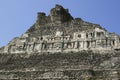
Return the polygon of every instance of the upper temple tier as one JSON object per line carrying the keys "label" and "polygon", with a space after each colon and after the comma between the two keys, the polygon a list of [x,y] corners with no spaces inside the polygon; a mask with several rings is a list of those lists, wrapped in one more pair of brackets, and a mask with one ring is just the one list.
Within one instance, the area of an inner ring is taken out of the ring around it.
{"label": "upper temple tier", "polygon": [[73,51],[78,52],[84,50],[99,51],[103,51],[103,52],[111,50],[119,50],[120,48],[120,36],[114,33],[111,33],[109,32],[105,29],[100,26],[101,25],[91,23],[84,21],[80,18],[73,18],[70,14],[68,9],[64,9],[62,6],[58,5],[56,5],[54,9],[53,7],[50,11],[50,13],[47,17],[46,14],[43,12],[38,12],[37,19],[34,25],[23,34],[19,37],[17,37],[12,40],[4,47],[0,49],[0,52],[3,53],[37,53],[48,52],[52,53],[59,52],[66,52]]}

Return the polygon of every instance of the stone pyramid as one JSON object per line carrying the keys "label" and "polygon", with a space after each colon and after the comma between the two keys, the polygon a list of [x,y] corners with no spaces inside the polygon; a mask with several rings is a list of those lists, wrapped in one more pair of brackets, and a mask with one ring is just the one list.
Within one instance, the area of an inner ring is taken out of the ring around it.
{"label": "stone pyramid", "polygon": [[25,33],[20,36],[15,38],[8,43],[9,44],[2,48],[1,49],[1,53],[19,53],[30,53],[28,54],[34,53],[51,52],[49,53],[62,52],[69,52],[73,51],[74,52],[78,52],[84,50],[91,50],[94,52],[99,51],[102,53],[109,51],[118,50],[120,49],[120,36],[114,33],[111,33],[106,30],[99,25],[84,21],[80,18],[73,18],[69,12],[69,10],[64,8],[60,5],[56,5],[55,7],[50,10],[50,14],[48,15],[42,12],[38,12],[36,21],[30,29],[28,29]]}

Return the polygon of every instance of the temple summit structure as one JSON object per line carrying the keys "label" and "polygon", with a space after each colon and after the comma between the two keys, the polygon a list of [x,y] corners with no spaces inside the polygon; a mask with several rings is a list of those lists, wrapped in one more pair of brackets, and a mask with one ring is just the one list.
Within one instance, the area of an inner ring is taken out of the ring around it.
{"label": "temple summit structure", "polygon": [[62,6],[58,5],[55,6],[55,7],[50,10],[50,13],[47,17],[46,14],[42,12],[38,12],[37,19],[35,23],[23,34],[20,36],[15,38],[8,43],[8,45],[7,45],[1,49],[1,52],[4,53],[10,53],[14,54],[19,53],[31,53],[38,52],[36,53],[48,52],[52,53],[59,52],[78,52],[84,50],[92,50],[93,52],[98,51],[104,52],[107,51],[116,50],[120,49],[120,36],[114,33],[111,33],[99,25],[84,21],[80,18],[73,18],[69,12],[69,10],[68,9],[64,9]]}

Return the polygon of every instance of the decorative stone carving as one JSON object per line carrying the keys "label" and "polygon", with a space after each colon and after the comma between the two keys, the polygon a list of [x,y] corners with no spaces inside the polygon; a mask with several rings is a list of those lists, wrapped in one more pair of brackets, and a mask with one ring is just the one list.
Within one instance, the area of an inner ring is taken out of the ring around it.
{"label": "decorative stone carving", "polygon": [[81,18],[76,18],[74,19],[70,14],[68,9],[64,9],[62,6],[58,5],[56,5],[55,8],[51,9],[50,13],[47,17],[46,14],[43,12],[38,12],[38,14],[37,19],[35,23],[27,32],[23,34],[19,37],[15,38],[11,41],[10,41],[8,45],[2,48],[2,52],[5,53],[16,53],[25,52],[29,53],[34,52],[44,52],[42,51],[54,53],[55,52],[79,51],[84,50],[113,50],[117,48],[118,50],[120,47],[120,36],[114,33],[110,33],[99,25],[83,21]]}

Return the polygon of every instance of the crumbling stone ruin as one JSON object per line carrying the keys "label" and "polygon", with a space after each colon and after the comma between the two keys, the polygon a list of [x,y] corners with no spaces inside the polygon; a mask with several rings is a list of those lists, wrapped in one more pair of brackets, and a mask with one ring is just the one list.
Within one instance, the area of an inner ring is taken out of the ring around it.
{"label": "crumbling stone ruin", "polygon": [[87,22],[79,18],[73,18],[70,14],[68,9],[64,9],[62,6],[58,5],[56,5],[55,8],[51,9],[50,13],[47,17],[46,14],[42,12],[38,12],[38,14],[36,22],[28,31],[19,37],[14,38],[8,45],[4,47],[3,53],[20,53],[43,52],[48,52],[52,53],[59,52],[69,52],[73,51],[78,52],[82,50],[87,50],[100,51],[102,50],[103,52],[116,49],[120,49],[120,36],[114,33],[110,33],[105,29],[100,26],[100,25]]}
{"label": "crumbling stone ruin", "polygon": [[50,13],[47,17],[45,13],[41,12],[38,13],[36,22],[25,33],[20,36],[15,38],[8,43],[9,44],[5,46],[1,48],[0,49],[0,80],[120,80],[120,36],[114,33],[111,33],[102,27],[100,25],[91,23],[84,21],[80,18],[73,18],[70,14],[68,9],[64,9],[61,5],[56,5],[55,8],[51,9]]}

